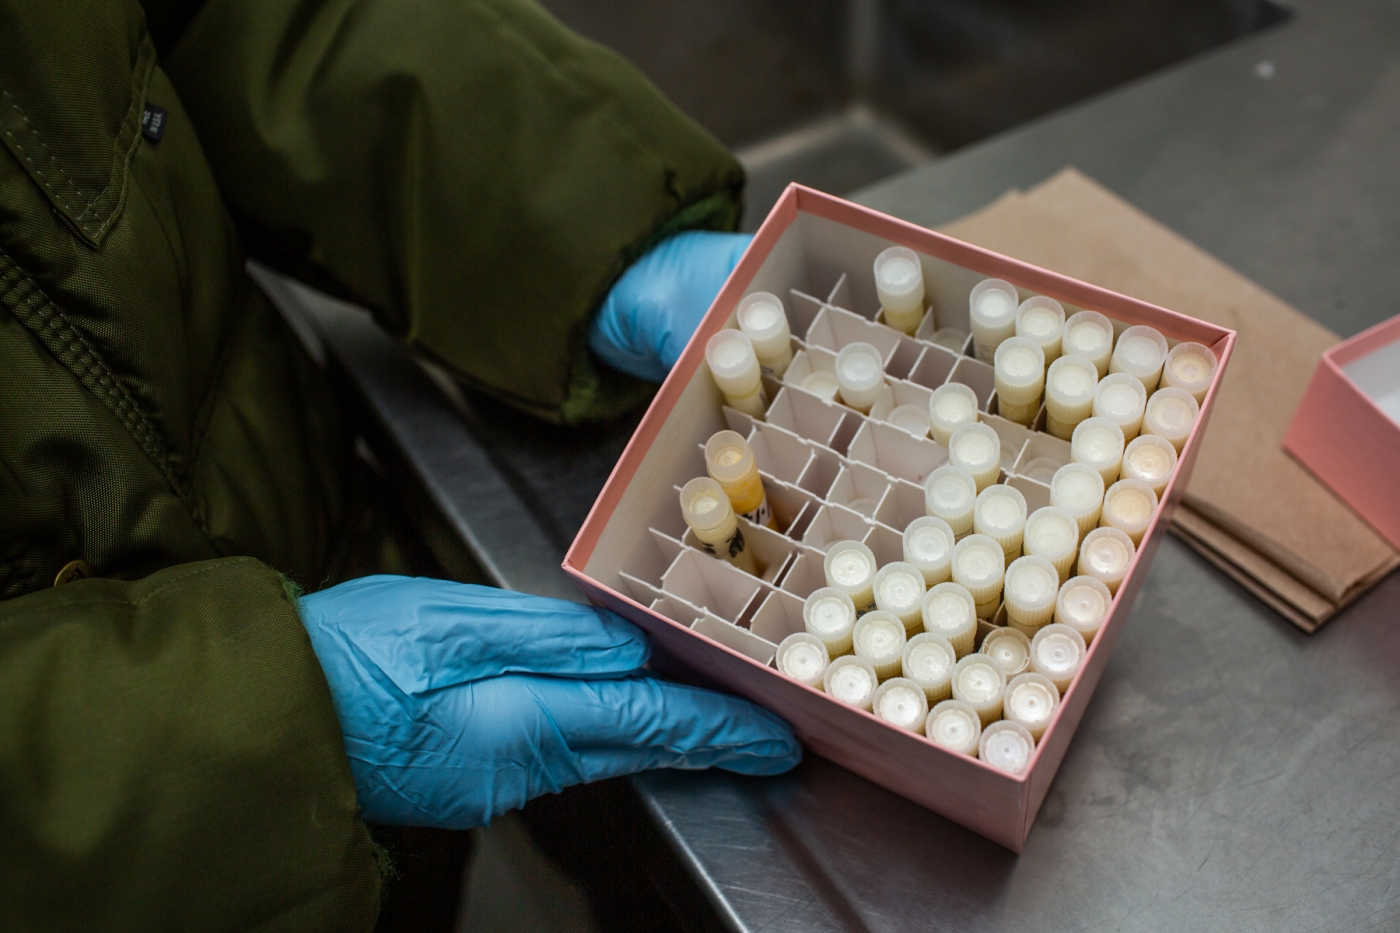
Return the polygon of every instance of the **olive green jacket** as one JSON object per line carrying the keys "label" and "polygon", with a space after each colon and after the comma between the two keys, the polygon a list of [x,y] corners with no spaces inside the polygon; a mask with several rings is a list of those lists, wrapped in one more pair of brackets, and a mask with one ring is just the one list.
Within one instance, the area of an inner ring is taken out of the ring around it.
{"label": "olive green jacket", "polygon": [[[685,227],[733,227],[743,174],[723,149],[614,55],[571,34],[526,0],[149,0],[0,0],[0,370],[0,929],[364,930],[374,924],[380,883],[322,673],[278,573],[314,586],[327,580],[354,527],[350,433],[317,371],[244,272],[243,236],[255,254],[373,308],[387,327],[476,385],[543,416],[566,422],[613,412],[641,398],[647,388],[593,364],[585,350],[588,316],[626,264],[662,235]],[[52,586],[60,567],[83,558],[99,578]]]}

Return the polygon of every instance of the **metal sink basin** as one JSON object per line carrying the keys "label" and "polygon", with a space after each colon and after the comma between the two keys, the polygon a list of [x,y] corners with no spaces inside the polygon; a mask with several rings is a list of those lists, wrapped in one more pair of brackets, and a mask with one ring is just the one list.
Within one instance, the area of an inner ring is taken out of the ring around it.
{"label": "metal sink basin", "polygon": [[738,153],[751,174],[745,228],[755,229],[787,182],[794,180],[841,195],[927,160],[1286,19],[1289,12],[1269,0],[672,0],[543,0],[545,6],[572,28],[615,49],[645,72],[669,97]]}

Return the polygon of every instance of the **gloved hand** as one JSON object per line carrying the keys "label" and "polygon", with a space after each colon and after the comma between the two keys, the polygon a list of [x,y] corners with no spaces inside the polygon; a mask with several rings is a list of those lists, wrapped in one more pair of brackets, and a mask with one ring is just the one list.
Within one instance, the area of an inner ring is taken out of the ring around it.
{"label": "gloved hand", "polygon": [[478,826],[534,797],[572,785],[653,768],[721,768],[754,776],[784,772],[800,761],[801,747],[782,720],[741,699],[657,680],[637,673],[651,651],[642,631],[608,610],[490,588],[422,578],[372,575],[300,598],[298,608],[331,689],[365,820],[372,822],[460,829]]}
{"label": "gloved hand", "polygon": [[667,375],[753,236],[690,230],[665,239],[628,268],[607,295],[593,321],[589,337],[590,348],[609,365],[643,379],[660,383]]}

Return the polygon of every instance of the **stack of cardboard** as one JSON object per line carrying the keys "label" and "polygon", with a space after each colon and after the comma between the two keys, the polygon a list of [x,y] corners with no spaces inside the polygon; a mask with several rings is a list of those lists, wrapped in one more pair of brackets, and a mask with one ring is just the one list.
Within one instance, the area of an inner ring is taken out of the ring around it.
{"label": "stack of cardboard", "polygon": [[1284,451],[1282,441],[1321,354],[1340,338],[1074,170],[1067,169],[1028,192],[1011,192],[987,207],[944,228],[951,236],[1238,331],[1238,341],[1185,498],[1174,519],[1173,530],[1205,557],[1299,627],[1311,632],[1400,565],[1400,554]]}

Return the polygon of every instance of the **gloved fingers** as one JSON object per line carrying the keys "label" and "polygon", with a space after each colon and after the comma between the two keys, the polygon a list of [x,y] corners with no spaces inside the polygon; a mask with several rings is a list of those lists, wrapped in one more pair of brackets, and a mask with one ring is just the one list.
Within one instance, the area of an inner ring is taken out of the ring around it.
{"label": "gloved fingers", "polygon": [[571,677],[614,677],[633,672],[646,663],[651,650],[642,630],[607,609],[487,587],[423,578],[376,576],[357,579],[300,599],[302,616],[336,628],[405,693],[414,694],[513,672]]}
{"label": "gloved fingers", "polygon": [[769,774],[785,772],[801,760],[801,746],[783,720],[740,698],[645,677],[631,677],[607,681],[553,681],[531,677],[528,687],[549,714],[568,747],[584,758],[586,768],[599,769],[588,780],[656,767],[720,767],[746,774]]}

